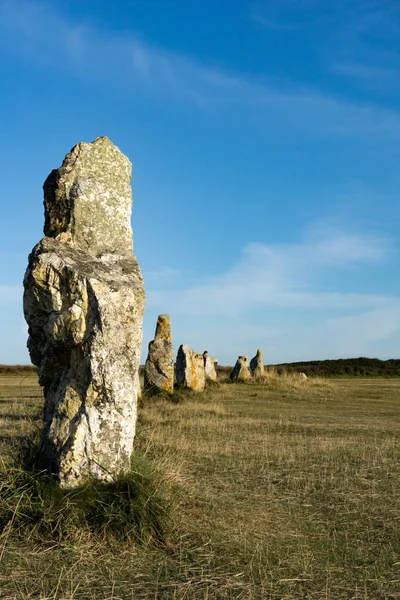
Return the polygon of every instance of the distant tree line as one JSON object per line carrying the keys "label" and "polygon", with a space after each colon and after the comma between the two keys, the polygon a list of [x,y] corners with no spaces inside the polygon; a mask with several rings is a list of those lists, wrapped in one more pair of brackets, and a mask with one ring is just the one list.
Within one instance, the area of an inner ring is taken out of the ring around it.
{"label": "distant tree line", "polygon": [[[381,360],[377,358],[372,358],[360,357],[359,358],[307,361],[288,363],[284,363],[273,365],[266,365],[266,369],[275,369],[278,373],[291,372],[304,372],[307,376],[318,377],[400,377],[400,359]],[[25,374],[34,373],[38,370],[33,365],[0,365],[0,375],[15,374]],[[231,366],[217,366],[217,372],[222,375],[228,375],[232,368]],[[139,370],[143,371],[143,365]]]}
{"label": "distant tree line", "polygon": [[344,377],[400,377],[400,359],[381,360],[377,358],[373,358],[359,357],[359,358],[324,360],[277,364],[272,366],[279,372],[304,372],[307,376],[316,377],[335,377],[339,376]]}
{"label": "distant tree line", "polygon": [[37,372],[37,368],[32,365],[0,365],[0,375],[6,375],[21,374],[25,375],[34,374]]}

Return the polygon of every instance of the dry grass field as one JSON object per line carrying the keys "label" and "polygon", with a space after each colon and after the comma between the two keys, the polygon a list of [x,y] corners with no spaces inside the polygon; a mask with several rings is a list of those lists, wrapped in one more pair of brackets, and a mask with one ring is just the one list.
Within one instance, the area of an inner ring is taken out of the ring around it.
{"label": "dry grass field", "polygon": [[[203,394],[179,392],[173,400],[143,398],[138,425],[136,468],[149,470],[158,499],[149,497],[148,503],[162,502],[163,533],[158,540],[150,535],[141,543],[132,537],[67,522],[67,516],[60,511],[46,528],[25,519],[30,495],[35,493],[33,474],[28,482],[22,475],[21,449],[40,427],[41,391],[34,376],[0,376],[0,518],[3,528],[0,538],[0,599],[154,599],[367,600],[400,599],[400,488],[399,483],[400,379],[299,380],[272,376],[264,383],[214,385]],[[119,516],[110,511],[110,521]]]}

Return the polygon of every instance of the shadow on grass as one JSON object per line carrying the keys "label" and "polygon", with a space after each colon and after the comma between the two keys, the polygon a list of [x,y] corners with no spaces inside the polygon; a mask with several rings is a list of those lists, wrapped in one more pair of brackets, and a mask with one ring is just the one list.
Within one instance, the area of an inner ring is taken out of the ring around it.
{"label": "shadow on grass", "polygon": [[199,392],[194,391],[183,386],[179,386],[175,385],[173,393],[169,393],[162,390],[153,390],[155,389],[148,390],[144,390],[139,403],[139,408],[152,401],[166,401],[174,404],[178,404],[188,400],[190,398],[199,396]]}

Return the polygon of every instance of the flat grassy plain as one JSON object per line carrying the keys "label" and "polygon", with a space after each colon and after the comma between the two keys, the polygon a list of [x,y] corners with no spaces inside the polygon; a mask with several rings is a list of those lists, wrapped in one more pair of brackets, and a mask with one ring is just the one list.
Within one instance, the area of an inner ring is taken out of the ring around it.
{"label": "flat grassy plain", "polygon": [[[137,454],[154,465],[156,482],[168,508],[169,520],[164,542],[141,544],[94,532],[84,527],[73,529],[64,538],[55,530],[40,537],[36,529],[9,522],[0,537],[0,599],[154,599],[367,600],[400,599],[400,443],[400,379],[299,380],[295,378],[270,377],[265,383],[236,384],[224,383],[209,388],[204,394],[178,393],[174,400],[144,398],[140,406],[137,439]],[[20,467],[17,456],[27,437],[40,430],[43,397],[34,375],[0,376],[0,444],[2,484]],[[0,508],[3,501],[0,482]]]}

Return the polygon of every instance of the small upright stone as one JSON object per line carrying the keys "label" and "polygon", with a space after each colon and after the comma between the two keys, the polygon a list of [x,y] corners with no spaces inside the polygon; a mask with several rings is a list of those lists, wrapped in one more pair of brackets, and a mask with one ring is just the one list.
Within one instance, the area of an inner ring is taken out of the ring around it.
{"label": "small upright stone", "polygon": [[205,372],[203,355],[196,353],[185,344],[179,346],[176,363],[176,373],[177,383],[183,385],[188,388],[199,392],[204,390],[205,386]]}
{"label": "small upright stone", "polygon": [[206,380],[215,381],[219,380],[218,379],[217,374],[215,367],[215,363],[218,362],[216,358],[208,356],[208,352],[206,357],[204,353],[203,354],[203,359],[205,372],[205,376]]}
{"label": "small upright stone", "polygon": [[248,362],[248,356],[239,356],[237,361],[230,375],[230,379],[233,381],[243,380],[247,380],[251,378],[251,375]]}
{"label": "small upright stone", "polygon": [[74,487],[85,483],[92,478],[102,481],[112,481],[119,473],[129,472],[137,415],[137,398],[140,392],[138,372],[142,340],[142,323],[145,299],[143,280],[137,260],[132,254],[133,242],[130,220],[132,201],[130,183],[131,163],[108,138],[102,137],[90,144],[80,143],[67,155],[61,167],[50,174],[44,185],[45,236],[32,250],[24,280],[24,314],[29,327],[28,347],[32,362],[38,367],[39,383],[45,388],[44,425],[41,443],[41,465],[57,476],[62,487]]}
{"label": "small upright stone", "polygon": [[145,364],[144,379],[144,386],[146,390],[153,391],[165,391],[168,393],[173,393],[174,385],[174,354],[172,342],[171,327],[171,320],[169,315],[163,314],[158,317],[154,340],[149,343],[148,352],[148,356]]}
{"label": "small upright stone", "polygon": [[250,370],[253,377],[262,377],[264,374],[264,368],[262,352],[260,349],[258,349],[255,357],[252,358],[250,362]]}

